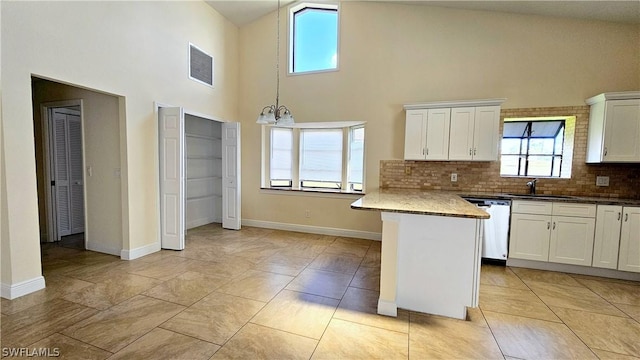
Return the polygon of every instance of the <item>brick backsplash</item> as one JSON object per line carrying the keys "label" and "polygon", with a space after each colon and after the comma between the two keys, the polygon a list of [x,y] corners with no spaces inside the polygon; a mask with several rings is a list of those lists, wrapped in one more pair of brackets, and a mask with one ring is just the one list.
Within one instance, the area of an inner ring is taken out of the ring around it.
{"label": "brick backsplash", "polygon": [[[572,158],[565,154],[565,160],[572,159],[571,179],[539,178],[537,185],[537,193],[544,194],[640,199],[640,164],[585,164],[589,113],[589,106],[571,107],[505,109],[501,111],[500,135],[505,118],[551,116],[576,116],[574,143]],[[424,161],[380,160],[380,188],[401,188],[457,191],[463,193],[528,193],[526,183],[530,178],[500,177],[500,162],[444,161]],[[610,176],[610,186],[606,187],[595,186],[597,176]],[[458,181],[454,183],[450,181],[450,173],[458,173]]]}

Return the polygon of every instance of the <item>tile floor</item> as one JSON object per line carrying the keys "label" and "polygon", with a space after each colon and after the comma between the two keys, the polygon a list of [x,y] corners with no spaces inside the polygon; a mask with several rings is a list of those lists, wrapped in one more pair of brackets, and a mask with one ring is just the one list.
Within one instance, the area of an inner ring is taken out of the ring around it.
{"label": "tile floor", "polygon": [[189,231],[185,251],[163,251],[132,261],[122,261],[116,257],[67,247],[43,245],[43,269],[48,288],[12,301],[1,299],[1,347],[57,347],[64,358],[91,359],[259,359],[476,359],[481,358],[504,359],[623,359],[640,358],[640,283],[517,268],[482,266],[480,308],[470,309],[467,322],[401,310],[396,319],[376,315],[379,282],[380,242],[252,228],[235,231],[222,230],[218,225],[209,225]]}

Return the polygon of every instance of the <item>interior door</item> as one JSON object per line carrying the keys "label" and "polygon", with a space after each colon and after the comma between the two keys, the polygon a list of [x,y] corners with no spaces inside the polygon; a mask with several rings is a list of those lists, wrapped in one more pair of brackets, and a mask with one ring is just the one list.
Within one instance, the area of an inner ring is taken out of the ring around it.
{"label": "interior door", "polygon": [[165,249],[183,250],[185,246],[185,165],[184,156],[185,152],[184,117],[183,109],[178,107],[159,108],[159,118],[160,192],[161,240],[161,247]]}
{"label": "interior door", "polygon": [[222,224],[223,228],[239,230],[241,227],[241,198],[240,147],[240,123],[222,123],[222,216]]}
{"label": "interior door", "polygon": [[59,240],[63,236],[84,232],[84,192],[81,121],[79,110],[71,108],[51,108],[49,114],[52,154],[53,154],[52,171],[53,176],[52,183],[55,208],[57,233],[55,240]]}

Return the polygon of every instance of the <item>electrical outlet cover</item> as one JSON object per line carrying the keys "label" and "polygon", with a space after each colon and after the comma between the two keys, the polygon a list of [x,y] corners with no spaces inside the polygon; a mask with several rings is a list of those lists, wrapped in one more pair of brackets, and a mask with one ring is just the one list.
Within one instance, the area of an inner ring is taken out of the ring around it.
{"label": "electrical outlet cover", "polygon": [[609,186],[609,177],[607,176],[597,176],[596,181],[596,186]]}

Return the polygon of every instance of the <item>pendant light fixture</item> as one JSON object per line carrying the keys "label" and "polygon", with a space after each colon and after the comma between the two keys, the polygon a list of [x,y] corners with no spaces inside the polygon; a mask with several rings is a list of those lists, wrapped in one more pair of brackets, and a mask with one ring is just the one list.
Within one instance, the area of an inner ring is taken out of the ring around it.
{"label": "pendant light fixture", "polygon": [[280,42],[280,0],[278,0],[277,17],[277,35],[276,58],[276,74],[277,78],[276,89],[276,96],[275,105],[265,106],[258,117],[256,122],[259,124],[274,124],[283,126],[294,125],[294,119],[289,109],[284,105],[279,105],[279,87],[280,83],[279,64]]}

